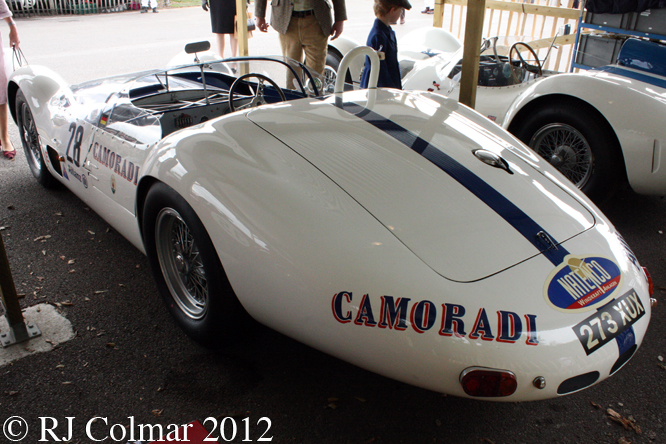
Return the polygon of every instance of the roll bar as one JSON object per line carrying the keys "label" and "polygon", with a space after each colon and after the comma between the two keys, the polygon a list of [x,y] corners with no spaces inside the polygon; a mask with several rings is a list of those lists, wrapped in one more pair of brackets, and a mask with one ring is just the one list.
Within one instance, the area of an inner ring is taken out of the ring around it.
{"label": "roll bar", "polygon": [[368,89],[376,89],[379,75],[379,56],[375,50],[367,46],[359,46],[348,52],[341,61],[338,68],[334,92],[335,94],[344,92],[345,78],[351,61],[358,56],[362,55],[369,56],[371,63],[371,67],[368,85]]}

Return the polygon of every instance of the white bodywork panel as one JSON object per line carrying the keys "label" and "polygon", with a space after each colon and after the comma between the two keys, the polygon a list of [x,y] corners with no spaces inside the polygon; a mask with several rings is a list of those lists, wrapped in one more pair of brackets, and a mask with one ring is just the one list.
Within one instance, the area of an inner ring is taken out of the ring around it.
{"label": "white bodywork panel", "polygon": [[[237,298],[252,317],[282,333],[368,370],[428,389],[466,397],[459,380],[462,372],[473,366],[514,372],[519,386],[513,395],[495,400],[516,401],[557,397],[562,383],[585,374],[597,375],[589,385],[607,378],[642,341],[651,316],[647,280],[638,263],[606,218],[555,169],[491,121],[454,101],[435,94],[379,90],[346,92],[326,98],[301,99],[228,114],[174,133],[154,144],[129,143],[77,123],[87,117],[67,115],[62,105],[75,97],[60,78],[38,67],[21,68],[11,79],[26,94],[37,125],[46,159],[46,145],[63,152],[69,126],[82,127],[82,166],[66,164],[88,182],[63,178],[48,160],[48,170],[141,250],[139,188],[156,180],[167,184],[190,204],[208,232]],[[588,326],[624,300],[628,333],[604,341]],[[531,381],[544,376],[547,387],[538,390]]]}
{"label": "white bodywork panel", "polygon": [[[150,161],[145,173],[158,178],[184,194],[207,226],[239,300],[255,319],[300,341],[372,371],[430,389],[466,396],[458,382],[461,372],[470,366],[510,369],[520,380],[518,392],[505,400],[522,400],[556,396],[559,383],[578,374],[601,369],[606,376],[620,354],[616,345],[609,344],[587,357],[572,326],[590,316],[591,311],[570,312],[553,308],[543,294],[557,268],[541,255],[528,259],[537,252],[484,205],[430,163],[401,144],[373,130],[373,126],[335,105],[332,100],[278,105],[249,112],[245,120],[215,121],[185,132],[181,144],[164,144]],[[516,202],[557,232],[558,212],[569,214],[571,230],[587,230],[563,243],[572,255],[609,257],[619,265],[622,276],[616,295],[635,289],[649,314],[646,281],[639,269],[629,260],[611,225],[556,171],[493,124],[472,111],[431,94],[422,97],[377,91],[372,110],[397,125],[410,128],[425,140],[445,147],[449,130],[450,153],[469,168],[480,171],[502,194],[515,195]],[[516,183],[506,179],[507,173],[484,164],[472,156],[473,140],[501,154],[515,171]],[[502,342],[497,329],[510,311],[521,320],[519,340]],[[387,303],[405,304],[406,327],[381,321]],[[427,305],[433,320],[426,330],[419,329],[411,317]],[[366,91],[344,94],[345,102],[364,108]],[[634,325],[638,344],[649,321],[647,315]],[[539,184],[532,203],[522,176]],[[489,321],[487,336],[471,334],[482,319]],[[454,319],[465,335],[445,333],[450,319]],[[531,381],[543,375],[549,383],[543,391],[535,388]],[[471,139],[461,146],[454,131],[461,131]],[[527,259],[487,278],[518,257]],[[176,165],[157,162],[158,158],[178,159]],[[480,279],[472,282],[457,282],[446,275],[459,279]],[[529,331],[528,321],[534,321],[538,331]],[[188,156],[189,147],[196,148],[197,156]],[[470,117],[476,126],[460,123]],[[534,333],[538,345],[529,343]]]}

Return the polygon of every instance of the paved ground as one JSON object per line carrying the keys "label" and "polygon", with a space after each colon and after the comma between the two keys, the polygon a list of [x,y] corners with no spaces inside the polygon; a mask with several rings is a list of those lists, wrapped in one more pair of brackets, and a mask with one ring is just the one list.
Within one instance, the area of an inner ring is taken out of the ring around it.
{"label": "paved ground", "polygon": [[[131,12],[82,16],[64,16],[44,18],[18,19],[21,44],[30,63],[48,66],[62,75],[68,82],[76,83],[104,76],[155,68],[164,65],[190,42],[211,39],[209,15],[200,8],[160,10],[160,14]],[[354,0],[347,2],[349,20],[345,23],[344,36],[364,43],[373,20],[372,0]],[[250,55],[273,55],[281,53],[276,31],[271,30],[267,33],[255,32],[249,42]],[[407,13],[406,25],[394,27],[398,37],[411,30],[432,25],[432,15],[421,14],[422,5],[415,2],[415,7]],[[1,27],[5,40],[8,40],[6,29]]]}
{"label": "paved ground", "polygon": [[[23,417],[31,428],[27,442],[39,443],[41,421],[50,427],[52,417],[60,422],[55,434],[62,442],[68,439],[67,417],[72,417],[72,443],[95,442],[86,437],[86,425],[97,416],[90,431],[97,440],[114,433],[105,443],[121,437],[121,425],[131,429],[131,416],[136,424],[181,424],[196,420],[232,418],[225,421],[229,432],[232,419],[239,426],[239,436],[231,442],[255,442],[265,430],[278,443],[323,444],[366,443],[416,444],[435,443],[469,444],[564,443],[665,443],[666,373],[660,356],[666,356],[666,327],[664,320],[666,276],[666,204],[661,198],[645,198],[625,191],[603,208],[633,248],[641,262],[652,271],[661,305],[655,309],[648,334],[636,357],[614,377],[586,391],[560,399],[534,403],[486,403],[450,397],[408,386],[370,373],[323,354],[261,327],[255,336],[217,353],[202,349],[185,337],[169,318],[157,294],[144,257],[67,190],[45,191],[32,178],[22,152],[15,162],[0,162],[0,224],[23,307],[44,303],[55,305],[72,324],[77,336],[46,353],[34,354],[0,368],[0,423],[13,415]],[[108,15],[18,20],[24,50],[31,63],[49,65],[72,83],[101,76],[162,66],[188,42],[209,38],[208,16],[198,8],[149,14],[127,13]],[[346,28],[346,35],[363,41],[371,20],[370,0],[350,0],[351,19]],[[251,39],[251,53],[277,53],[274,32]],[[398,33],[428,24],[430,18],[419,13],[421,5],[417,3]],[[641,428],[640,434],[609,419],[609,407]],[[249,418],[249,439],[245,441],[245,417]],[[0,443],[9,442],[0,434]],[[6,39],[6,26],[0,29]]]}

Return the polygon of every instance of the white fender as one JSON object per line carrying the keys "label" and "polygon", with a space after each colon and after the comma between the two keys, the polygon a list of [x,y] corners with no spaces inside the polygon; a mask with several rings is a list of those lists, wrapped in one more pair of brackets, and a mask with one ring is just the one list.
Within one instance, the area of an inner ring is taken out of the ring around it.
{"label": "white fender", "polygon": [[11,114],[16,122],[15,109],[16,94],[19,88],[23,91],[25,96],[30,98],[31,102],[31,110],[40,136],[44,137],[52,126],[52,111],[49,106],[51,99],[55,96],[61,96],[64,103],[65,100],[74,101],[74,98],[68,83],[59,75],[50,69],[43,66],[35,65],[30,65],[17,69],[10,77],[8,83],[8,101]]}
{"label": "white fender", "polygon": [[[621,146],[625,161],[627,175],[631,189],[641,194],[661,194],[666,187],[666,164],[664,160],[666,145],[666,128],[662,125],[666,118],[666,108],[661,100],[648,99],[655,96],[654,90],[664,91],[662,88],[601,71],[580,74],[560,74],[546,78],[536,83],[517,98],[509,109],[502,124],[506,130],[523,108],[536,99],[542,99],[557,95],[568,95],[588,103],[600,112],[611,126]],[[640,112],[627,113],[627,107],[641,107]],[[631,114],[642,118],[627,119]]]}
{"label": "white fender", "polygon": [[432,49],[444,52],[454,52],[463,46],[461,43],[452,33],[440,28],[420,28],[410,32],[400,39],[399,44],[399,48],[403,49],[418,47]]}
{"label": "white fender", "polygon": [[329,41],[328,46],[333,48],[337,50],[343,57],[349,52],[360,45],[359,43],[351,39],[344,37],[338,37],[337,39]]}

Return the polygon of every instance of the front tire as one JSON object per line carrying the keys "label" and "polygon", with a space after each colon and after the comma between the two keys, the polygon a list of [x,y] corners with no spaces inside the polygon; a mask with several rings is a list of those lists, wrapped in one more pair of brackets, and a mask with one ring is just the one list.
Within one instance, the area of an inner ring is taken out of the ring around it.
{"label": "front tire", "polygon": [[234,294],[213,244],[201,221],[187,202],[171,188],[161,182],[151,187],[147,194],[143,212],[143,230],[144,242],[152,273],[164,302],[179,326],[194,340],[206,346],[217,346],[223,341],[245,329],[248,324],[249,318]]}
{"label": "front tire", "polygon": [[47,188],[52,188],[58,183],[48,170],[43,156],[43,152],[39,136],[33,116],[25,96],[23,92],[19,89],[16,98],[15,112],[21,140],[27,161],[33,175],[41,185]]}
{"label": "front tire", "polygon": [[610,127],[596,111],[565,103],[561,103],[539,108],[532,112],[514,128],[514,134],[568,178],[571,182],[591,199],[598,202],[610,196],[615,191],[623,176],[623,161],[619,145]]}

